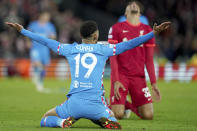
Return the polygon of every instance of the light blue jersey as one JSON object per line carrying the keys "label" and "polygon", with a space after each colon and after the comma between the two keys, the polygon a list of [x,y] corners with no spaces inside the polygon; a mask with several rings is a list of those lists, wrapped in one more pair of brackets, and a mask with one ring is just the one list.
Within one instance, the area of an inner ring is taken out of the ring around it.
{"label": "light blue jersey", "polygon": [[[30,52],[31,61],[34,62],[34,61],[38,61],[43,64],[45,65],[50,63],[50,52],[48,48],[48,47],[45,46],[33,40],[32,41],[32,46]],[[28,27],[28,29],[35,33],[36,33],[44,37],[56,36],[56,33],[55,28],[53,24],[49,22],[43,25],[37,21],[33,21],[33,23],[32,21]]]}
{"label": "light blue jersey", "polygon": [[72,44],[62,44],[54,40],[48,39],[23,29],[21,32],[23,35],[28,37],[33,40],[50,48],[55,52],[61,55],[66,57],[69,63],[71,72],[71,78],[72,80],[69,93],[68,94],[68,100],[62,104],[56,107],[56,112],[60,118],[65,119],[63,118],[73,117],[76,119],[85,118],[93,120],[98,120],[103,117],[107,118],[113,121],[116,121],[115,117],[112,117],[112,112],[107,106],[104,97],[104,92],[102,79],[103,77],[104,68],[106,61],[110,56],[117,55],[124,52],[128,50],[136,47],[154,37],[153,32],[147,34],[128,41],[119,43],[115,45],[113,44],[109,44],[105,45],[101,44],[83,44],[85,43],[79,44],[76,43]]}
{"label": "light blue jersey", "polygon": [[98,99],[103,93],[103,80],[102,82],[103,77],[105,64],[107,59],[114,54],[115,56],[115,52],[116,50],[115,45],[107,44],[109,45],[95,44],[79,44],[75,43],[77,44],[60,44],[59,49],[59,54],[65,56],[66,56],[70,66],[72,82],[71,81],[70,91],[67,96],[69,96],[73,94],[78,94],[83,97],[85,96],[83,95],[89,94],[87,99]]}
{"label": "light blue jersey", "polygon": [[116,121],[115,117],[111,117],[112,112],[107,106],[105,102],[104,95],[103,81],[104,69],[106,61],[109,57],[116,54],[116,45],[112,45],[110,44],[106,45],[98,44],[83,44],[85,43],[79,44],[75,43],[73,44],[60,44],[58,47],[58,54],[66,56],[70,66],[72,82],[71,81],[70,91],[67,95],[69,99],[62,105],[56,107],[56,111],[59,116],[67,118],[69,115],[77,119],[82,118],[87,118],[93,120],[98,120],[102,117],[105,117],[114,121]]}

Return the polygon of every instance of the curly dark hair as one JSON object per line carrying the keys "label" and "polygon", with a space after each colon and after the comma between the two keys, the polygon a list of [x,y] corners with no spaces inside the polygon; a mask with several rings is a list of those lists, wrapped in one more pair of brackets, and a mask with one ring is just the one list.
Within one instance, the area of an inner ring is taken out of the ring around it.
{"label": "curly dark hair", "polygon": [[80,33],[82,38],[87,38],[91,37],[91,36],[94,32],[98,30],[98,26],[96,22],[94,21],[86,21],[81,25],[80,29]]}

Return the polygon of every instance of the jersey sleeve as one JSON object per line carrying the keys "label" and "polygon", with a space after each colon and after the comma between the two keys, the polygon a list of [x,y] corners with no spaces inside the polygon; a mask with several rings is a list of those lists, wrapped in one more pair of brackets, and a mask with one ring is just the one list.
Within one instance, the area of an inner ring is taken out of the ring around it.
{"label": "jersey sleeve", "polygon": [[108,34],[108,42],[111,44],[117,44],[118,42],[118,29],[116,25],[115,25],[111,27]]}
{"label": "jersey sleeve", "polygon": [[116,55],[116,45],[114,44],[109,44],[105,45],[102,45],[102,51],[104,55],[110,57],[108,56],[112,56]]}
{"label": "jersey sleeve", "polygon": [[45,46],[46,46],[56,53],[60,54],[58,55],[63,55],[65,56],[69,54],[72,50],[71,47],[72,49],[71,45],[67,44],[62,44],[55,40],[46,38],[46,37],[41,36],[35,33],[33,33],[27,30],[23,29],[22,29],[20,33],[25,36]]}
{"label": "jersey sleeve", "polygon": [[59,43],[57,50],[57,53],[60,55],[65,56],[69,55],[72,51],[72,46],[73,48],[72,44],[63,44]]}
{"label": "jersey sleeve", "polygon": [[115,44],[102,45],[105,46],[101,49],[103,52],[103,54],[109,57],[111,56],[118,55],[126,51],[134,48],[140,45],[153,38],[154,37],[154,33],[152,32],[150,32],[150,33],[143,35],[139,37],[137,37],[128,41],[123,42]]}
{"label": "jersey sleeve", "polygon": [[[119,76],[118,65],[117,56],[112,56],[114,57],[110,57],[110,61],[111,73],[111,78],[112,82],[119,81]],[[114,47],[113,48],[113,55],[116,55],[116,45],[118,42],[118,37],[119,37],[117,29],[115,26],[115,25],[111,27],[109,31],[108,37],[108,41],[111,45],[112,43]]]}
{"label": "jersey sleeve", "polygon": [[128,41],[123,42],[116,44],[116,48],[115,55],[121,54],[122,53],[126,51],[134,48],[142,44],[143,44],[154,37],[154,33],[152,32],[149,33],[138,37],[137,37]]}
{"label": "jersey sleeve", "polygon": [[154,64],[153,58],[154,54],[154,48],[145,47],[145,63],[148,74],[150,79],[151,83],[152,84],[156,83],[156,78]]}
{"label": "jersey sleeve", "polygon": [[[155,37],[151,39],[145,43],[145,47],[155,47],[156,46],[155,41]],[[151,32],[152,30],[153,29],[149,26],[147,26],[147,33]]]}

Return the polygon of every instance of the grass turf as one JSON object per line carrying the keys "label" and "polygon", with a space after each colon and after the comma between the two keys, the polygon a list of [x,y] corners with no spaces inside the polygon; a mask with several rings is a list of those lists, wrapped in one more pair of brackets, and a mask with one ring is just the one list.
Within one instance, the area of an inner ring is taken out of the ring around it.
{"label": "grass turf", "polygon": [[[39,124],[40,124],[40,119],[45,112],[49,109],[61,103],[66,99],[65,94],[69,89],[70,81],[64,81],[52,79],[45,80],[45,87],[49,88],[55,93],[46,94],[40,93],[36,91],[33,84],[27,79],[14,78],[10,79],[0,79],[0,131],[17,130],[21,131],[25,130],[32,131],[40,130],[45,131],[52,130],[63,130],[59,128],[41,128]],[[154,120],[148,121],[141,120],[133,114],[131,115],[130,119],[120,120],[121,126],[122,124],[123,131],[197,131],[197,106],[196,102],[197,98],[197,82],[186,83],[182,83],[174,82],[166,83],[161,80],[158,84],[162,94],[162,102],[154,104]],[[68,129],[74,131],[92,131],[105,130],[94,124],[90,121],[85,119],[81,119],[74,124],[72,128]],[[109,89],[110,81],[105,78],[104,83],[107,97],[109,94]]]}

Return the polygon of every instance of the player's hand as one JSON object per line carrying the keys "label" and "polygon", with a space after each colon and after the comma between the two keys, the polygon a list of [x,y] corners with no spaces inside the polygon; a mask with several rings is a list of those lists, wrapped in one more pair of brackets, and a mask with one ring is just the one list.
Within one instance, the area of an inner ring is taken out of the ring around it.
{"label": "player's hand", "polygon": [[121,88],[125,91],[126,90],[124,86],[121,82],[117,81],[114,83],[114,94],[116,99],[118,100],[122,97],[121,96],[119,92],[120,87]]}
{"label": "player's hand", "polygon": [[22,32],[21,31],[24,27],[21,25],[17,23],[15,23],[5,22],[5,24],[10,25],[8,26],[15,28],[18,32]]}
{"label": "player's hand", "polygon": [[161,100],[161,96],[160,91],[156,84],[152,84],[152,94],[153,102],[159,102]]}
{"label": "player's hand", "polygon": [[158,25],[155,23],[153,27],[153,31],[155,35],[158,34],[163,31],[169,28],[171,24],[171,22],[167,21],[169,22],[164,22],[159,25]]}

